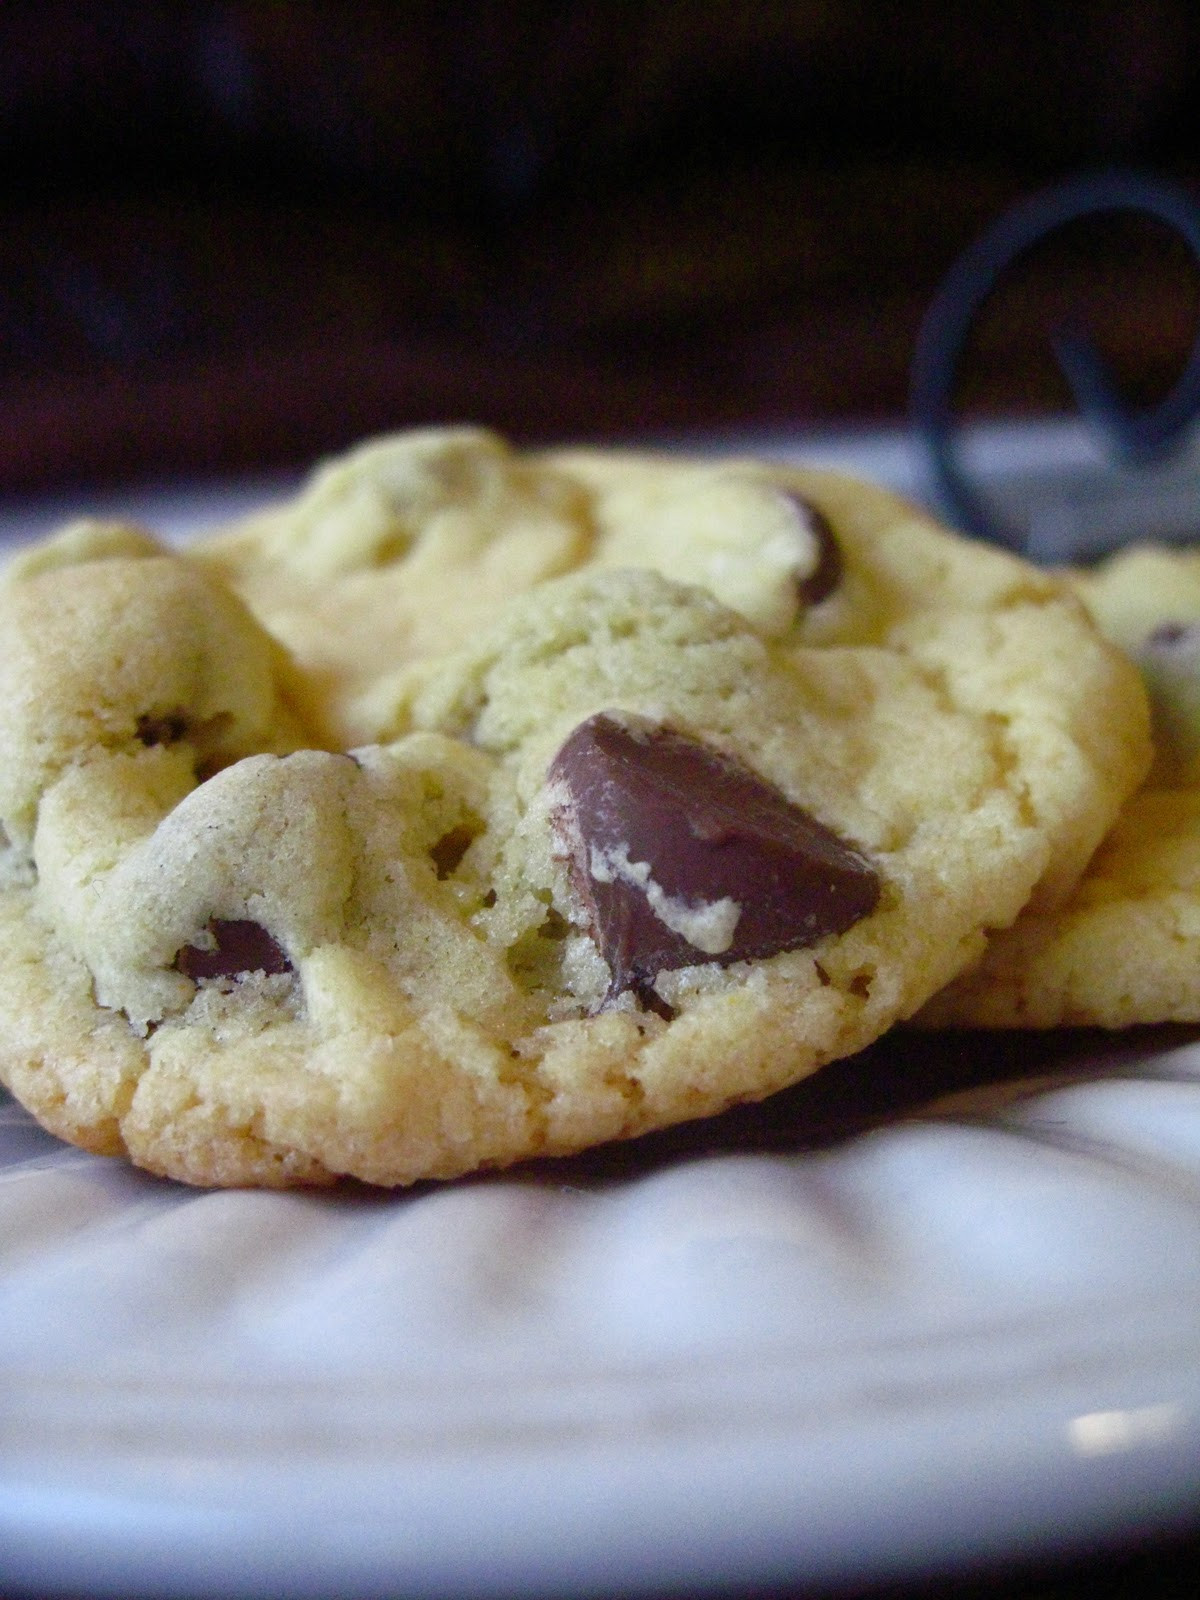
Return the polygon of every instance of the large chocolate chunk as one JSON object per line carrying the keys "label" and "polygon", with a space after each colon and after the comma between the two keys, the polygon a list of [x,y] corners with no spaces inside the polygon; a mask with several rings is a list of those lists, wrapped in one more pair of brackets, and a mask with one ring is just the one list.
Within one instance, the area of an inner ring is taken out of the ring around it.
{"label": "large chocolate chunk", "polygon": [[180,949],[174,963],[176,970],[194,981],[205,979],[232,979],[249,972],[262,972],[268,975],[287,973],[294,970],[285,953],[265,928],[253,921],[240,919],[215,919],[209,922],[206,930],[213,940],[211,949],[188,944]]}
{"label": "large chocolate chunk", "polygon": [[555,756],[548,779],[561,795],[552,822],[569,861],[570,878],[588,927],[611,971],[609,999],[630,989],[647,1004],[662,1009],[652,987],[659,972],[711,962],[723,965],[807,946],[849,927],[876,907],[879,879],[867,860],[744,764],[667,726],[616,713],[599,713],[578,726]]}

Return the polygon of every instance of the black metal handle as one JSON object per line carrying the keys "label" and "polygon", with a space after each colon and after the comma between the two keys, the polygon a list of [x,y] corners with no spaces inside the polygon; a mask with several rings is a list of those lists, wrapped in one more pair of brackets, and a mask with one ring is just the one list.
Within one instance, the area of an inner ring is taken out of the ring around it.
{"label": "black metal handle", "polygon": [[[962,254],[940,285],[919,332],[911,372],[911,421],[928,454],[936,488],[948,515],[961,529],[997,543],[1020,547],[1020,537],[997,523],[964,474],[956,449],[953,402],[959,363],[972,323],[1007,268],[1043,238],[1084,217],[1111,211],[1131,211],[1152,215],[1182,235],[1200,265],[1200,208],[1187,191],[1136,172],[1111,171],[1076,179],[1033,195],[1003,215]],[[1072,327],[1060,327],[1051,331],[1052,348],[1083,416],[1100,437],[1110,456],[1125,466],[1146,466],[1169,456],[1200,411],[1200,329],[1183,372],[1169,395],[1152,409],[1135,414],[1127,407],[1094,345]]]}

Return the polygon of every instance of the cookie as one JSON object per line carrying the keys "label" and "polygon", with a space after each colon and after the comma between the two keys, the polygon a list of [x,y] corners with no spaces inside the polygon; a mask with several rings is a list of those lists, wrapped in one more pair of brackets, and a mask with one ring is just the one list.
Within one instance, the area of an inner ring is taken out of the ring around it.
{"label": "cookie", "polygon": [[1144,1023],[1200,1021],[1200,553],[1145,546],[1129,548],[1095,569],[1073,575],[1074,584],[1106,634],[1120,645],[1142,669],[1152,706],[1155,759],[1147,782],[1131,797],[1070,898],[1060,908],[1029,911],[993,941],[980,965],[936,998],[919,1019],[924,1025],[1046,1028],[1066,1024],[1117,1028]]}
{"label": "cookie", "polygon": [[319,472],[298,498],[174,553],[122,523],[79,523],[15,561],[0,591],[0,807],[5,842],[0,906],[0,1073],[21,1101],[63,1138],[192,1183],[285,1185],[351,1176],[395,1185],[575,1150],[759,1098],[868,1043],[979,957],[987,931],[1011,923],[1031,895],[1061,900],[1148,761],[1145,700],[1136,671],[1100,635],[1063,585],[1002,553],[968,546],[888,494],[841,478],[766,465],[572,451],[520,457],[492,436],[459,429],[377,442]]}
{"label": "cookie", "polygon": [[235,589],[295,660],[306,688],[308,722],[326,741],[343,745],[376,740],[387,725],[389,702],[408,665],[463,644],[489,625],[502,605],[542,581],[586,567],[652,566],[681,582],[703,585],[766,634],[780,636],[837,580],[838,547],[802,496],[791,494],[772,471],[755,463],[655,462],[609,453],[520,454],[485,429],[423,430],[373,441],[319,468],[295,500],[265,509],[195,546],[191,557]]}

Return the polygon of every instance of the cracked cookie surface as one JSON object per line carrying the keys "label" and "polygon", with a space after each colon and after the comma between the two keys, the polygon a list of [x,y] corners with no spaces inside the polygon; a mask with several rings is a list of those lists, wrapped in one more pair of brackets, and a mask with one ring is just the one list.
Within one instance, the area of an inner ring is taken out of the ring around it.
{"label": "cracked cookie surface", "polygon": [[1012,928],[992,939],[982,963],[936,998],[920,1017],[924,1025],[1046,1028],[1061,1025],[1121,1027],[1144,1023],[1200,1021],[1200,552],[1135,545],[1091,570],[1072,575],[1076,588],[1107,636],[1122,647],[1143,672],[1151,703],[1155,755],[1150,775],[1125,806],[1074,891],[1062,906],[1026,911]]}
{"label": "cracked cookie surface", "polygon": [[68,1139],[193,1183],[316,1183],[343,1174],[392,1185],[576,1149],[759,1098],[866,1044],[955,976],[1027,902],[1060,903],[1148,761],[1145,700],[1137,675],[1062,585],[1003,554],[970,547],[887,493],[831,475],[763,464],[572,451],[520,456],[491,435],[464,428],[377,441],[319,471],[296,499],[170,553],[141,528],[80,522],[13,562],[0,593],[3,861],[0,1074],[44,1124]]}

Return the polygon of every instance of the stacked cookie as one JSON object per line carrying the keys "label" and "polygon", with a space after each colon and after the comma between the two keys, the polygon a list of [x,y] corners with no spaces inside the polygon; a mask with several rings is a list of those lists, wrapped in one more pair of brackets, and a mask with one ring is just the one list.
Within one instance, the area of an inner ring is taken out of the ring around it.
{"label": "stacked cookie", "polygon": [[1092,571],[1071,574],[1072,583],[1104,632],[1140,666],[1152,705],[1155,760],[1147,780],[1129,800],[1072,894],[1057,907],[1030,907],[1012,928],[992,939],[984,960],[933,1000],[919,1019],[927,1026],[1048,1027],[1085,1024],[1116,1028],[1142,1023],[1200,1021],[1200,554],[1147,546],[1129,548]]}
{"label": "stacked cookie", "polygon": [[766,1096],[917,1014],[968,1021],[1006,947],[1070,918],[1099,868],[1087,866],[1151,763],[1147,699],[1138,669],[1103,636],[1070,584],[954,536],[888,493],[829,474],[754,463],[583,451],[522,455],[480,430],[436,430],[377,441],[320,470],[297,498],[174,552],[124,523],[77,522],[12,562],[0,591],[1,1077],[61,1137],[192,1183],[280,1185],[354,1177],[395,1185],[586,1147]]}

